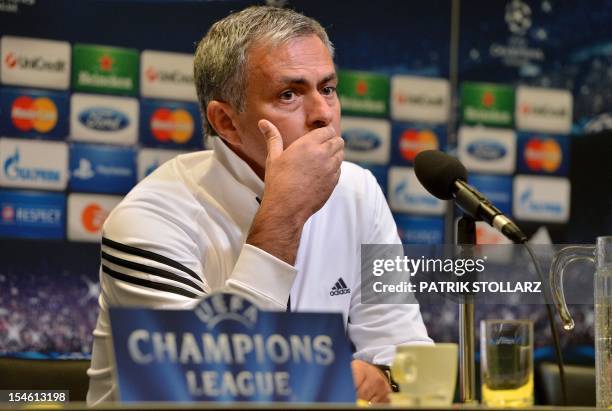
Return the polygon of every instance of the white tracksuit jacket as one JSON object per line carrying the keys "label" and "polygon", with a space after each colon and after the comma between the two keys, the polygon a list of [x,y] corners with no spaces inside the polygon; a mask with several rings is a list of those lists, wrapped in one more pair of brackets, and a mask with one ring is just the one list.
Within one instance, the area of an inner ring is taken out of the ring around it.
{"label": "white tracksuit jacket", "polygon": [[396,345],[410,343],[431,343],[423,324],[418,305],[372,305],[360,303],[360,244],[396,244],[400,242],[394,221],[380,188],[370,172],[348,162],[343,163],[339,182],[325,205],[305,223],[294,267],[245,242],[252,221],[258,209],[264,186],[259,176],[218,138],[213,138],[213,150],[181,155],[163,165],[137,185],[112,212],[104,225],[100,274],[101,294],[99,298],[100,312],[95,331],[91,367],[88,371],[90,385],[87,400],[90,405],[118,399],[112,372],[110,332],[108,306],[136,306],[163,309],[187,309],[194,305],[198,297],[222,288],[247,295],[265,309],[285,310],[290,295],[291,311],[342,312],[349,339],[356,348],[354,358],[380,364],[390,364]]}

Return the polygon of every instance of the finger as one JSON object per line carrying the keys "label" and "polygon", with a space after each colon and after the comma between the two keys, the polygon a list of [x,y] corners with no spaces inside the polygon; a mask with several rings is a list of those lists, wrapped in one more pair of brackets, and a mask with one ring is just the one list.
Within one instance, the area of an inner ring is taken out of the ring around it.
{"label": "finger", "polygon": [[390,403],[390,399],[388,394],[384,395],[379,394],[372,397],[369,401],[373,403]]}
{"label": "finger", "polygon": [[359,365],[358,360],[353,360],[351,364],[352,372],[355,385],[355,386],[358,392],[360,390],[359,389],[364,382],[366,378],[366,374],[363,371]]}
{"label": "finger", "polygon": [[267,146],[268,152],[268,159],[273,160],[282,154],[283,150],[283,142],[282,137],[279,131],[275,125],[269,121],[262,118],[258,123],[259,130],[263,134],[266,139]]}
{"label": "finger", "polygon": [[372,401],[374,397],[375,397],[377,393],[375,389],[372,385],[371,382],[366,380],[357,391],[358,391],[358,398],[360,398],[368,401]]}
{"label": "finger", "polygon": [[339,171],[344,160],[344,154],[342,151],[338,151],[333,157],[333,158],[335,162],[335,166],[338,170]]}
{"label": "finger", "polygon": [[342,151],[344,147],[344,140],[340,137],[336,137],[326,141],[325,143],[329,148],[330,155],[333,155],[340,151]]}
{"label": "finger", "polygon": [[323,143],[337,136],[336,130],[331,126],[321,127],[313,130],[303,136],[303,137],[307,137],[314,142]]}

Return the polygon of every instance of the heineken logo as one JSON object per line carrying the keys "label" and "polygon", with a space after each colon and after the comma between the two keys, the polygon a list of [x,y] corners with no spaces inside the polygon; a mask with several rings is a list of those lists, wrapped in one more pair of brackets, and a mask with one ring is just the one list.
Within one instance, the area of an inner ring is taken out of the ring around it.
{"label": "heineken logo", "polygon": [[118,92],[132,94],[136,93],[138,77],[138,53],[134,50],[110,47],[83,45],[76,44],[73,49],[73,83],[76,90],[107,93],[112,92]]}
{"label": "heineken logo", "polygon": [[99,66],[101,71],[108,71],[106,72],[112,71],[113,66],[114,62],[112,58],[108,55],[104,55],[100,58],[99,62]]}
{"label": "heineken logo", "polygon": [[111,76],[92,73],[85,71],[79,72],[78,81],[80,85],[96,87],[107,87],[119,89],[131,90],[134,86],[133,82],[131,78],[120,77],[112,75]]}
{"label": "heineken logo", "polygon": [[482,99],[482,103],[484,107],[492,107],[495,103],[495,97],[493,93],[489,91],[487,91],[483,93]]}
{"label": "heineken logo", "polygon": [[473,122],[479,122],[502,123],[510,123],[512,120],[512,114],[508,112],[504,111],[487,109],[483,109],[475,107],[466,107],[465,112],[466,118]]}
{"label": "heineken logo", "polygon": [[355,88],[358,95],[363,96],[367,94],[368,90],[368,85],[366,81],[362,80],[361,80],[356,83],[356,87]]}
{"label": "heineken logo", "polygon": [[467,123],[479,123],[488,125],[509,126],[513,124],[514,110],[514,91],[512,87],[504,85],[477,83],[464,83],[462,90],[463,120]]}
{"label": "heineken logo", "polygon": [[338,75],[338,95],[342,106],[343,114],[366,115],[384,115],[388,113],[389,99],[389,78],[383,75],[367,72],[339,70]]}

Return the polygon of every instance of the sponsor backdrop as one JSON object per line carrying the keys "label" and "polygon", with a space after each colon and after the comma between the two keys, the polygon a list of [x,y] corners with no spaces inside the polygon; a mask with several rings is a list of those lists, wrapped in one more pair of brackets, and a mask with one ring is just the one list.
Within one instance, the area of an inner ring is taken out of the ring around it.
{"label": "sponsor backdrop", "polygon": [[[373,173],[390,203],[403,243],[451,243],[445,221],[451,206],[427,194],[414,175],[414,157],[424,149],[441,149],[457,156],[468,167],[470,181],[531,234],[545,226],[555,242],[572,242],[566,234],[572,207],[571,146],[580,135],[612,128],[612,83],[606,70],[612,58],[610,43],[610,5],[603,0],[589,0],[589,6],[549,0],[460,1],[460,35],[456,73],[450,73],[451,0],[433,0],[429,2],[356,1],[348,7],[319,0],[269,2],[296,8],[320,20],[328,30],[336,49],[346,159],[358,163]],[[66,250],[87,248],[96,251],[103,220],[133,185],[167,160],[179,154],[205,148],[192,71],[194,45],[215,20],[254,1],[182,2],[157,1],[144,7],[131,0],[107,2],[34,1],[0,13],[0,195],[2,244],[38,244],[21,238],[58,241]],[[20,324],[20,319],[2,309],[16,303],[27,316],[31,309],[17,296],[29,277],[46,270],[42,265],[31,272],[22,272],[22,279],[0,274],[0,351],[42,350],[17,333],[5,334],[6,324]],[[443,314],[424,306],[424,316],[431,334],[441,340],[455,338],[455,312]],[[478,240],[483,243],[501,243],[505,240],[485,226],[478,226]],[[74,278],[85,294],[90,283]],[[517,316],[516,307],[497,316]],[[95,268],[98,258],[92,251],[93,259],[86,266]],[[79,346],[86,347],[92,340],[87,335]],[[579,333],[565,339],[591,338]],[[53,26],[36,23],[49,20],[56,22]],[[602,227],[592,227],[592,232],[602,233]],[[541,313],[531,314],[539,322]]]}

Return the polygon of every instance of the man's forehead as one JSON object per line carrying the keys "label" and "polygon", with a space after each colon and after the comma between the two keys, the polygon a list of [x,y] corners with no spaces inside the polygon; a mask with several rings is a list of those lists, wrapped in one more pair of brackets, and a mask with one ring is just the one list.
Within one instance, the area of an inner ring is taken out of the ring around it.
{"label": "man's forehead", "polygon": [[255,44],[249,49],[247,69],[250,75],[261,76],[275,83],[286,83],[312,81],[315,75],[317,82],[335,79],[336,75],[334,64],[328,49],[316,35],[295,38],[283,43],[277,44],[262,41]]}

